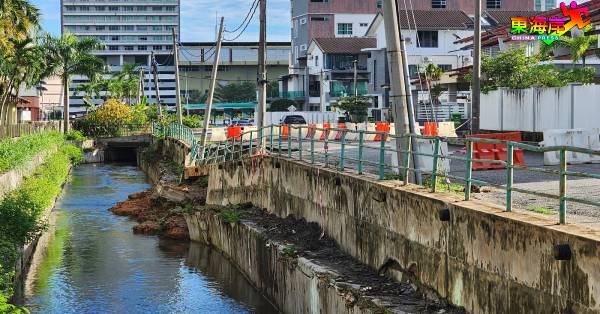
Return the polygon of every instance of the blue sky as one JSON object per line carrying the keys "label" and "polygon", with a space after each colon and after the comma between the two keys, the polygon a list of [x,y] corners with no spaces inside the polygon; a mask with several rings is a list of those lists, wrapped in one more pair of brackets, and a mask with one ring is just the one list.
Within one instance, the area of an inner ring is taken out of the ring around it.
{"label": "blue sky", "polygon": [[[226,28],[233,29],[237,27],[244,18],[253,1],[254,0],[181,0],[181,28],[183,41],[213,41],[215,37],[215,25],[216,15],[225,17]],[[268,0],[268,41],[290,41],[290,0]],[[56,34],[60,34],[60,0],[29,0],[39,7],[42,14],[42,23],[44,30]],[[258,41],[258,11],[252,23],[238,41]]]}

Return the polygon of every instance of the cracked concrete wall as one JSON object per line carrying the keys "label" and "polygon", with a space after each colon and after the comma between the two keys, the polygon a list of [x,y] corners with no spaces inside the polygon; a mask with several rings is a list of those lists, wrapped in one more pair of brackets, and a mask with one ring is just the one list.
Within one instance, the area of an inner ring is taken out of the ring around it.
{"label": "cracked concrete wall", "polygon": [[[555,221],[542,217],[517,213],[505,213],[501,208],[477,201],[463,201],[457,196],[440,193],[433,194],[416,186],[403,187],[398,181],[377,181],[366,177],[338,172],[280,158],[260,157],[214,167],[210,170],[207,203],[222,205],[251,202],[281,217],[292,215],[320,224],[338,243],[343,250],[374,269],[382,270],[393,261],[402,270],[403,276],[416,282],[454,304],[474,313],[600,313],[600,232],[573,225],[558,226]],[[573,257],[565,262],[554,259],[553,249],[558,244],[569,244]],[[438,210],[446,208],[450,210],[450,221],[439,220]]]}

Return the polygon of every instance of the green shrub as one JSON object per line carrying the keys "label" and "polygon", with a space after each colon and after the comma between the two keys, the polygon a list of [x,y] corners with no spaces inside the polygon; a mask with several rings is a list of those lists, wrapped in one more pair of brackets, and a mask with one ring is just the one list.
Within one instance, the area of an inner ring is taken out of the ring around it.
{"label": "green shrub", "polygon": [[66,134],[65,139],[71,141],[77,141],[79,142],[84,141],[87,139],[80,130],[71,130]]}
{"label": "green shrub", "polygon": [[190,128],[200,128],[203,126],[202,123],[203,121],[199,116],[195,115],[191,115],[187,116],[183,116],[182,121],[182,123],[186,126]]}
{"label": "green shrub", "polygon": [[224,222],[229,223],[236,223],[240,221],[243,217],[243,213],[242,212],[230,209],[225,209],[218,214],[218,215]]}
{"label": "green shrub", "polygon": [[12,170],[28,161],[40,153],[48,150],[64,141],[63,136],[57,132],[49,132],[45,133],[42,133],[24,136],[19,138],[14,141],[11,139],[0,141],[0,173],[3,173]]}
{"label": "green shrub", "polygon": [[[43,164],[37,168],[33,175],[25,179],[19,188],[8,194],[0,203],[0,296],[6,299],[12,297],[12,268],[18,256],[16,248],[21,246],[33,239],[46,227],[42,216],[47,208],[51,206],[53,201],[61,192],[61,186],[67,179],[71,163],[76,163],[82,160],[82,150],[72,145],[64,145],[58,151],[46,158]],[[0,297],[0,313],[20,313],[24,309],[8,306]]]}

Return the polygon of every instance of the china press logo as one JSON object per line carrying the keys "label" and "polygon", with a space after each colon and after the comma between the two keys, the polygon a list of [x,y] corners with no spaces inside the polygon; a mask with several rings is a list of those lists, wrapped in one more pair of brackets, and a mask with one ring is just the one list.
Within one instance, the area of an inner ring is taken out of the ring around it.
{"label": "china press logo", "polygon": [[535,40],[541,40],[549,45],[551,44],[574,27],[581,29],[590,24],[588,8],[584,7],[578,8],[577,3],[573,0],[568,7],[563,1],[560,5],[563,17],[546,17],[538,16],[529,18],[523,17],[517,17],[511,18],[511,40],[524,40],[528,41]]}

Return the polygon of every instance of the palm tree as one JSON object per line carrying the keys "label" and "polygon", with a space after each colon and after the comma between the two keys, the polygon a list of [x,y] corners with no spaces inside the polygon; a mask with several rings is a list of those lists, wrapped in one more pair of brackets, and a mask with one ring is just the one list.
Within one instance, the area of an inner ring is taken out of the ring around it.
{"label": "palm tree", "polygon": [[53,60],[57,67],[55,74],[60,76],[62,81],[63,87],[64,110],[63,114],[64,118],[64,126],[65,134],[69,129],[69,91],[70,79],[72,75],[82,75],[92,79],[103,72],[104,64],[102,60],[91,53],[93,51],[101,48],[101,44],[96,40],[88,37],[78,38],[74,35],[70,33],[66,33],[61,37],[57,38],[50,36],[46,36],[45,40],[49,49],[53,56]]}
{"label": "palm tree", "polygon": [[[590,25],[582,30],[582,34],[578,36],[572,37],[567,37],[561,36],[560,40],[556,42],[556,46],[569,49],[570,54],[572,62],[575,64],[582,60],[582,67],[586,67],[586,58],[588,50],[598,43],[598,35],[585,35],[594,29]],[[596,50],[596,54],[600,57],[600,51]]]}
{"label": "palm tree", "polygon": [[28,37],[33,30],[39,28],[39,20],[40,14],[38,9],[26,0],[0,0],[0,56],[5,57],[14,53],[14,49],[11,39],[23,40]]}
{"label": "palm tree", "polygon": [[76,96],[82,93],[84,93],[83,99],[85,104],[84,105],[86,109],[86,113],[88,113],[88,110],[95,107],[95,100],[100,94],[104,85],[102,80],[100,80],[97,78],[92,78],[89,83],[79,84],[75,89],[73,96]]}

